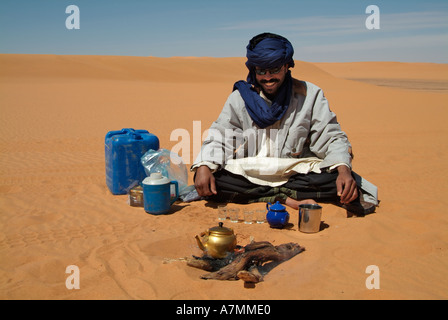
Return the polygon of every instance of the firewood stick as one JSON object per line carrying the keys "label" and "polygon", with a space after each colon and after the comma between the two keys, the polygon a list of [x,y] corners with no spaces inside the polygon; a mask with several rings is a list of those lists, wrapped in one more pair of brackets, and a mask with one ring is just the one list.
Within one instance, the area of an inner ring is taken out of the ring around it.
{"label": "firewood stick", "polygon": [[255,250],[245,252],[239,255],[229,264],[216,271],[205,274],[200,277],[203,279],[230,280],[234,280],[238,279],[238,272],[248,269],[251,265],[261,264],[268,261],[286,261],[305,249],[301,247],[298,244],[288,243],[276,247],[267,245]]}

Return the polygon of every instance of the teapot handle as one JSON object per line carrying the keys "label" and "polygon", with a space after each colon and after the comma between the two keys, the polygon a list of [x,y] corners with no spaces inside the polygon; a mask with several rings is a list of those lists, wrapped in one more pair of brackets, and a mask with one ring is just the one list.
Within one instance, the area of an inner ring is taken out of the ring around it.
{"label": "teapot handle", "polygon": [[269,206],[273,205],[269,202],[266,204],[266,208],[269,212],[270,209]]}
{"label": "teapot handle", "polygon": [[175,196],[170,198],[170,205],[171,205],[178,199],[179,195],[179,191],[178,182],[175,180],[174,180],[170,182],[170,193],[171,191],[171,185],[174,185],[175,187]]}

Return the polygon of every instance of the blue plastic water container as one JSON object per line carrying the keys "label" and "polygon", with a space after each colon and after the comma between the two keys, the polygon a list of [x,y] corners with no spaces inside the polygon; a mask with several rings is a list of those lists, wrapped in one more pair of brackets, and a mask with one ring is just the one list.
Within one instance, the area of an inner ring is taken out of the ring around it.
{"label": "blue plastic water container", "polygon": [[147,176],[141,163],[141,157],[150,149],[155,150],[159,150],[159,139],[155,135],[150,133],[146,130],[135,130],[131,128],[125,128],[119,131],[111,131],[106,134],[105,139],[105,153],[106,175],[106,183],[112,194],[118,195],[128,193],[131,188],[142,181]]}

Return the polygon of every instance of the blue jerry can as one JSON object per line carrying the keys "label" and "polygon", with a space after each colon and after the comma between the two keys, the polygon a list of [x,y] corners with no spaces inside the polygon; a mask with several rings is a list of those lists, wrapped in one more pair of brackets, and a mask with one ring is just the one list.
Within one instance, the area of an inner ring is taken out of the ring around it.
{"label": "blue jerry can", "polygon": [[134,186],[142,181],[147,176],[141,163],[141,157],[150,149],[155,150],[159,150],[159,139],[155,135],[150,133],[146,130],[135,130],[131,128],[125,128],[119,131],[111,131],[106,134],[105,139],[105,153],[106,175],[106,183],[111,193],[116,195],[125,194]]}

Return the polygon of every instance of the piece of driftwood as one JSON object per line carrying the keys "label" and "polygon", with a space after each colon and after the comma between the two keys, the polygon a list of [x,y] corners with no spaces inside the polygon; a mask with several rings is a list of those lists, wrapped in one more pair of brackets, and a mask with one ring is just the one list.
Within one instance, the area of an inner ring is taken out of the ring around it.
{"label": "piece of driftwood", "polygon": [[[229,280],[236,280],[240,279],[248,283],[257,283],[263,280],[263,275],[281,262],[288,260],[306,249],[295,243],[288,243],[275,246],[268,242],[252,242],[243,248],[242,252],[229,253],[227,257],[222,259],[214,259],[205,255],[202,257],[195,257],[187,259],[187,265],[205,270],[210,272],[201,276],[202,279]],[[271,262],[270,266],[262,265],[267,262]]]}

